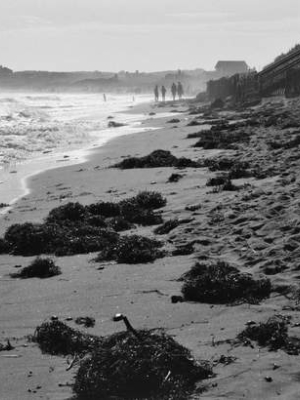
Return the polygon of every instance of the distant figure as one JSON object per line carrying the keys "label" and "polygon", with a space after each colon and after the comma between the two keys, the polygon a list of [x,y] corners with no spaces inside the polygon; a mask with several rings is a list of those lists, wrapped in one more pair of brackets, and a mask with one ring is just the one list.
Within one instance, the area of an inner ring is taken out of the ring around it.
{"label": "distant figure", "polygon": [[173,101],[175,101],[177,92],[177,87],[175,83],[173,83],[171,87],[171,91],[173,99]]}
{"label": "distant figure", "polygon": [[155,102],[158,102],[159,100],[159,92],[158,85],[156,85],[154,89]]}
{"label": "distant figure", "polygon": [[180,83],[182,82],[178,82],[177,89],[179,99],[182,99],[184,93],[182,84]]}
{"label": "distant figure", "polygon": [[104,94],[103,92],[103,99],[105,103],[107,101],[106,96],[105,92]]}
{"label": "distant figure", "polygon": [[135,102],[135,96],[133,96],[132,99],[133,102]]}
{"label": "distant figure", "polygon": [[166,86],[163,86],[161,87],[162,101],[165,102],[165,98],[166,92],[167,91],[165,87]]}

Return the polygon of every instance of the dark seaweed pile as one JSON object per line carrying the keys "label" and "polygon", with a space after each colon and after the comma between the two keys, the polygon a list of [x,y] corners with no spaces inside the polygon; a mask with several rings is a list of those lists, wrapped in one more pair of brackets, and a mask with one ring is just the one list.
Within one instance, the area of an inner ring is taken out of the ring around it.
{"label": "dark seaweed pile", "polygon": [[127,158],[116,164],[111,167],[116,168],[124,169],[145,168],[170,167],[184,168],[189,167],[199,167],[199,164],[195,161],[184,157],[178,158],[171,154],[171,152],[166,150],[156,150],[146,156],[142,157],[131,157]]}
{"label": "dark seaweed pile", "polygon": [[238,335],[237,339],[244,344],[247,345],[249,344],[249,340],[257,342],[259,346],[268,347],[270,351],[275,351],[281,349],[292,355],[300,355],[300,339],[298,338],[288,336],[288,323],[289,321],[281,316],[273,316],[264,323],[254,323],[250,325]]}
{"label": "dark seaweed pile", "polygon": [[50,258],[43,258],[37,257],[31,264],[25,267],[19,272],[11,274],[12,277],[17,278],[21,278],[23,279],[35,277],[42,278],[49,278],[61,274],[61,271],[59,267],[55,265],[54,261]]}
{"label": "dark seaweed pile", "polygon": [[70,327],[64,323],[58,320],[53,320],[44,322],[39,326],[36,329],[32,339],[38,344],[42,352],[54,355],[71,355],[84,353],[92,351],[96,346],[100,346],[102,342],[102,338],[95,336],[83,333]]}
{"label": "dark seaweed pile", "polygon": [[78,399],[93,400],[104,399],[140,399],[144,398],[161,400],[166,399],[173,400],[186,398],[188,392],[192,390],[197,381],[211,376],[211,370],[207,363],[196,363],[187,349],[180,345],[172,338],[166,334],[143,330],[137,331],[139,338],[128,332],[121,332],[107,337],[99,347],[95,349],[89,357],[83,360],[76,375],[74,389]]}
{"label": "dark seaweed pile", "polygon": [[164,256],[165,253],[160,249],[162,247],[162,243],[156,240],[141,236],[137,235],[125,236],[121,236],[115,245],[108,247],[97,256],[96,261],[103,261],[114,260],[120,263],[134,264],[139,263],[145,263],[152,262],[156,259]]}
{"label": "dark seaweed pile", "polygon": [[213,264],[197,263],[185,274],[180,279],[184,282],[182,290],[185,300],[190,301],[194,301],[203,303],[222,304],[240,302],[258,303],[265,298],[269,297],[271,289],[271,285],[269,279],[264,279],[254,280],[251,274],[242,273],[236,268],[222,261],[218,261],[217,263]]}
{"label": "dark seaweed pile", "polygon": [[160,193],[145,191],[135,196],[116,203],[110,202],[100,202],[84,206],[79,203],[68,203],[51,210],[44,223],[36,224],[31,223],[15,224],[10,226],[5,233],[4,238],[0,240],[0,253],[8,253],[27,256],[45,254],[54,254],[59,256],[102,251],[117,244],[119,240],[118,232],[132,228],[134,224],[147,225],[157,225],[163,222],[161,215],[157,214],[155,210],[162,207],[167,203]]}

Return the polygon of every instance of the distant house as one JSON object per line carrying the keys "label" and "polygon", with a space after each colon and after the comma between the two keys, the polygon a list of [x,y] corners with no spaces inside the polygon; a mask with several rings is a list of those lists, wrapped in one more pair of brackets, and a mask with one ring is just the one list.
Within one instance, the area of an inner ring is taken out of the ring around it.
{"label": "distant house", "polygon": [[220,77],[226,77],[234,75],[240,73],[244,73],[248,72],[249,68],[246,62],[244,61],[218,61],[218,62],[215,67],[216,72],[217,72]]}

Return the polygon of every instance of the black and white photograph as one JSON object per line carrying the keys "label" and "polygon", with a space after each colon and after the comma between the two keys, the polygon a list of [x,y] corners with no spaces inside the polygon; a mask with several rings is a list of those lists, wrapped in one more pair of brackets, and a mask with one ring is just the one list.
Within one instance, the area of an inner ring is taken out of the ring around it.
{"label": "black and white photograph", "polygon": [[0,0],[0,400],[300,400],[300,1],[293,0]]}

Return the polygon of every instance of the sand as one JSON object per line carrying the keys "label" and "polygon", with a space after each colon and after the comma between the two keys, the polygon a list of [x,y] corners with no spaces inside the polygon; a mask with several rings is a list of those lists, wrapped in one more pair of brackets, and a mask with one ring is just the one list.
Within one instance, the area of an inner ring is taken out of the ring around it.
{"label": "sand", "polygon": [[[200,127],[186,127],[187,123],[196,117],[187,113],[187,105],[175,106],[181,112],[173,115],[181,122],[168,124],[169,117],[145,121],[144,126],[160,128],[116,139],[95,150],[85,163],[47,171],[33,177],[28,182],[30,193],[18,201],[10,212],[1,218],[1,236],[7,227],[16,222],[41,222],[52,208],[70,201],[78,201],[85,205],[100,200],[116,201],[136,194],[142,190],[160,191],[169,201],[163,209],[163,218],[188,218],[189,222],[180,225],[161,239],[172,241],[172,245],[194,243],[194,253],[188,256],[164,257],[151,264],[128,265],[93,262],[95,254],[55,258],[63,274],[50,279],[11,280],[8,274],[15,271],[14,265],[27,265],[34,257],[0,255],[1,326],[0,343],[9,337],[15,350],[0,353],[0,399],[11,400],[35,398],[57,400],[70,399],[72,393],[71,386],[76,367],[67,372],[68,358],[46,356],[27,338],[43,320],[55,314],[62,320],[88,315],[96,319],[96,327],[87,329],[90,333],[104,335],[123,330],[123,325],[112,321],[112,316],[118,312],[124,313],[137,329],[162,327],[179,342],[190,349],[195,358],[210,360],[214,365],[215,377],[203,383],[206,389],[202,394],[195,394],[194,399],[298,399],[300,390],[298,356],[291,356],[282,351],[273,352],[257,347],[233,346],[225,341],[235,338],[249,320],[262,321],[276,313],[293,316],[291,333],[299,336],[299,318],[295,301],[283,294],[284,290],[298,283],[297,260],[299,241],[297,230],[299,215],[298,195],[300,188],[298,179],[299,163],[296,149],[271,152],[266,144],[271,137],[283,140],[288,136],[287,130],[258,127],[252,129],[253,137],[251,144],[239,150],[207,150],[191,147],[198,139],[186,139],[187,134],[199,131]],[[266,265],[285,264],[288,268],[269,277],[277,290],[266,300],[257,305],[241,304],[232,306],[203,304],[186,302],[173,304],[169,297],[179,295],[182,283],[176,280],[192,266],[200,255],[228,261],[243,271],[251,272],[256,277],[264,276],[263,271]],[[157,149],[170,150],[175,156],[197,160],[218,155],[236,156],[257,162],[276,171],[264,179],[247,178],[233,181],[242,188],[238,191],[213,193],[206,185],[206,180],[216,174],[204,168],[188,168],[178,171],[185,176],[176,183],[167,183],[168,177],[178,169],[164,168],[125,170],[107,168],[127,156],[144,156]],[[233,356],[237,359],[228,366],[216,362],[222,355]],[[153,226],[132,231],[153,237]],[[143,112],[164,112],[173,108],[155,108],[149,104]],[[194,212],[185,207],[199,205]],[[71,319],[70,326],[76,326]],[[275,363],[279,369],[272,369]],[[265,377],[272,377],[269,383]]]}

